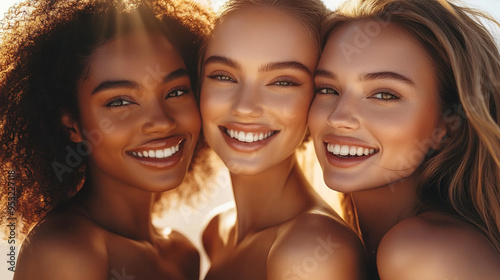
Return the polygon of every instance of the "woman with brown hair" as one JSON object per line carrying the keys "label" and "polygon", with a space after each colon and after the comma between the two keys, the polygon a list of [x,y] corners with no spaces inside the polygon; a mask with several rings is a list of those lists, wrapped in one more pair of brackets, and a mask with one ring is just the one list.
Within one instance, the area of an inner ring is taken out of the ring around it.
{"label": "woman with brown hair", "polygon": [[331,188],[350,195],[357,214],[360,231],[370,256],[373,276],[377,267],[381,279],[498,279],[500,275],[500,106],[500,55],[495,40],[483,24],[490,22],[498,27],[497,23],[485,14],[447,1],[427,0],[369,0],[346,2],[325,23],[325,45],[315,76],[317,94],[310,111],[309,124],[317,155],[323,169],[325,182]]}

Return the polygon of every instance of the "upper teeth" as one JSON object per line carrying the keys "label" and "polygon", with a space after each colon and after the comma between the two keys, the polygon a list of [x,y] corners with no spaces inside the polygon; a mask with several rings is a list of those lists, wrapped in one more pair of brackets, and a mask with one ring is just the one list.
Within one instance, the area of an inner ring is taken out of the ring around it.
{"label": "upper teeth", "polygon": [[227,129],[226,128],[226,133],[232,138],[236,139],[242,142],[253,143],[251,142],[260,141],[267,138],[268,138],[273,135],[273,132],[263,133],[255,133],[249,132],[245,133],[245,132]]}
{"label": "upper teeth", "polygon": [[152,150],[139,152],[131,151],[132,155],[139,157],[156,158],[166,158],[171,156],[178,152],[180,148],[180,144],[177,145],[172,147],[159,150]]}
{"label": "upper teeth", "polygon": [[375,149],[372,149],[355,146],[341,145],[327,143],[327,151],[335,155],[348,156],[346,155],[355,156],[360,156],[373,154],[375,151]]}

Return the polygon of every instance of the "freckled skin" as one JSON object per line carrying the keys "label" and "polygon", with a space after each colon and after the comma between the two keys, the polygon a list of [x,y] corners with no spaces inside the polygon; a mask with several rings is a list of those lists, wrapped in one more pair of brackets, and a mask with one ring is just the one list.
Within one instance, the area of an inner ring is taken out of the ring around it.
{"label": "freckled skin", "polygon": [[[191,159],[201,126],[201,120],[188,75],[170,75],[186,67],[180,55],[166,38],[160,35],[138,32],[126,36],[116,38],[97,48],[91,56],[88,78],[81,80],[78,86],[79,121],[67,115],[62,122],[70,131],[73,142],[89,141],[90,147],[88,166],[90,175],[79,193],[66,205],[52,211],[30,233],[21,249],[14,279],[103,279],[199,279],[199,254],[189,240],[177,232],[162,232],[151,224],[151,212],[153,193],[175,188],[182,182]],[[182,139],[182,146],[176,155],[154,166],[131,155],[131,151],[148,150],[176,145]],[[102,83],[111,81],[127,81],[112,87],[103,87]]]}
{"label": "freckled skin", "polygon": [[[307,126],[307,114],[314,94],[312,77],[318,58],[317,48],[309,34],[296,19],[276,9],[259,7],[247,7],[231,14],[216,27],[208,44],[204,58],[200,105],[203,118],[203,130],[208,143],[219,156],[230,171],[236,207],[217,214],[209,223],[203,233],[203,244],[212,264],[205,279],[299,279],[306,276],[312,279],[363,279],[364,250],[359,239],[330,207],[316,195],[297,165],[295,151],[304,138]],[[242,143],[226,134],[226,129],[257,133],[275,131],[274,135],[262,142]],[[318,239],[341,245],[330,251],[321,247]],[[283,67],[269,67],[278,64]]]}

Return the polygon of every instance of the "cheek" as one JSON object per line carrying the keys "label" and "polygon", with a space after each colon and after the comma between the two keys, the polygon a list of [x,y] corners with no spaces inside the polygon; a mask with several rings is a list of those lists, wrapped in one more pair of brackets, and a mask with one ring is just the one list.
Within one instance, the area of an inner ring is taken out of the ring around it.
{"label": "cheek", "polygon": [[372,117],[377,120],[376,125],[372,126],[373,129],[379,131],[376,135],[382,147],[385,157],[390,159],[393,168],[399,170],[420,165],[428,151],[433,145],[433,136],[435,131],[436,113],[419,106],[410,106],[391,112]]}

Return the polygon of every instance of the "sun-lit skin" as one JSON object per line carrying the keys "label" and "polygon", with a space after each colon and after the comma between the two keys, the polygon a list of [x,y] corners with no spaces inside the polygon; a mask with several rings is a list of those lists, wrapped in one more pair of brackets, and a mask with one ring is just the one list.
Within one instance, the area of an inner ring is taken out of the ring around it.
{"label": "sun-lit skin", "polygon": [[[318,49],[307,30],[295,18],[275,8],[247,6],[243,9],[230,13],[215,29],[204,53],[200,104],[203,120],[203,130],[208,143],[219,156],[230,171],[236,207],[221,213],[211,220],[203,234],[203,243],[211,262],[211,267],[205,279],[278,279],[307,276],[316,279],[328,279],[342,275],[343,279],[362,279],[363,271],[359,266],[364,257],[362,245],[357,237],[331,208],[316,195],[297,165],[295,151],[302,142],[306,133],[308,110],[314,94],[313,74],[318,58]],[[329,255],[327,251],[320,251],[327,256],[314,271],[304,272],[302,260],[318,251],[318,239],[342,245]]]}
{"label": "sun-lit skin", "polygon": [[[307,123],[307,113],[313,97],[313,83],[312,76],[317,60],[317,53],[313,41],[294,35],[296,28],[304,35],[305,29],[293,20],[282,15],[283,23],[270,25],[264,20],[266,12],[256,18],[248,32],[241,32],[242,26],[248,22],[247,17],[236,15],[228,19],[232,24],[222,24],[214,33],[205,53],[201,99],[201,108],[203,116],[203,127],[208,143],[221,158],[232,173],[250,175],[260,173],[284,162],[285,158],[289,162],[293,156],[296,148],[302,141],[305,135]],[[240,144],[227,135],[227,129],[261,137],[251,144]],[[303,53],[298,59],[296,53]],[[281,28],[287,25],[294,28]]]}
{"label": "sun-lit skin", "polygon": [[486,238],[470,224],[452,215],[437,211],[417,212],[418,199],[416,189],[421,164],[430,149],[439,150],[446,142],[447,124],[439,107],[436,75],[432,62],[425,49],[415,37],[397,25],[390,23],[381,27],[377,35],[368,37],[362,47],[356,46],[361,34],[374,21],[358,20],[343,25],[332,32],[322,54],[315,77],[317,92],[309,114],[309,124],[317,155],[323,170],[326,184],[332,189],[352,194],[363,239],[369,255],[369,264],[371,276],[378,279],[377,266],[381,279],[452,279],[457,276],[461,279],[497,279],[499,257]]}
{"label": "sun-lit skin", "polygon": [[[90,167],[94,173],[93,177],[95,181],[112,180],[131,187],[149,191],[164,191],[179,185],[185,176],[198,136],[201,123],[194,96],[190,84],[190,80],[181,57],[170,43],[163,37],[144,34],[124,38],[119,42],[112,43],[98,49],[93,55],[88,78],[83,80],[79,88],[79,100],[81,116],[80,127],[89,132],[103,130],[101,127],[104,122],[109,132],[104,131],[101,141],[91,141]],[[150,155],[152,150],[155,154],[163,159],[153,159]],[[138,157],[138,154],[146,152],[147,156]],[[174,155],[167,156],[175,151]]]}
{"label": "sun-lit skin", "polygon": [[[88,70],[83,76],[78,86],[79,119],[65,116],[62,123],[68,127],[72,142],[88,141],[90,154],[88,165],[90,177],[81,190],[64,208],[54,210],[45,220],[36,226],[23,248],[14,279],[111,279],[123,277],[134,277],[138,279],[199,279],[199,254],[190,241],[179,233],[172,230],[161,232],[151,224],[151,213],[154,193],[175,188],[182,182],[191,159],[201,126],[200,115],[183,60],[180,55],[164,36],[138,32],[114,39],[97,48],[91,55]],[[50,271],[46,269],[49,263],[59,263],[61,267]]]}
{"label": "sun-lit skin", "polygon": [[[365,190],[381,187],[412,175],[423,160],[428,150],[437,147],[436,143],[444,136],[444,128],[440,126],[440,114],[437,103],[437,91],[432,62],[417,41],[396,26],[387,26],[358,53],[352,53],[338,47],[343,43],[354,45],[356,36],[365,28],[365,22],[357,22],[341,28],[330,37],[320,60],[315,78],[317,94],[310,111],[309,124],[319,161],[323,169],[325,182],[340,191],[349,192]],[[391,43],[380,44],[390,39]]]}

